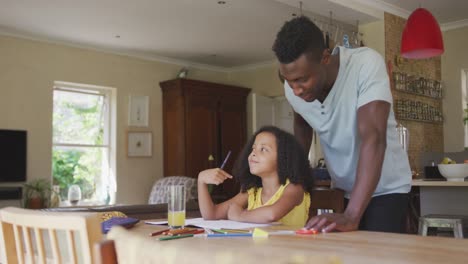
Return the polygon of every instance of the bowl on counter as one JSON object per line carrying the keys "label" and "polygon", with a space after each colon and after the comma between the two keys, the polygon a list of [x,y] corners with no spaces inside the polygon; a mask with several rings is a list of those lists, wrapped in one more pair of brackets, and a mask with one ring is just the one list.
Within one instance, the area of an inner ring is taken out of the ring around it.
{"label": "bowl on counter", "polygon": [[438,168],[443,177],[444,177],[449,181],[464,181],[464,178],[468,176],[468,164],[466,163],[461,163],[459,164],[438,164]]}

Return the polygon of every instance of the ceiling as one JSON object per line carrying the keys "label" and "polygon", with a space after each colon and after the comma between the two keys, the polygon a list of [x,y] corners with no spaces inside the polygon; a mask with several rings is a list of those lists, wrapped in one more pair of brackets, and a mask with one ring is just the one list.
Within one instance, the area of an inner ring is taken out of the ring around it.
{"label": "ceiling", "polygon": [[[293,13],[299,14],[299,0],[225,0],[226,4],[218,4],[218,0],[76,0],[0,0],[0,34],[16,36],[65,44],[174,63],[186,66],[207,68],[226,71],[273,61],[274,57],[271,47],[277,32],[283,23],[291,18]],[[358,19],[361,24],[383,19],[383,11],[407,17],[420,3],[434,14],[441,24],[468,21],[468,1],[452,0],[400,0],[303,0],[303,13],[309,16],[328,19],[331,10],[333,19],[354,26]]]}

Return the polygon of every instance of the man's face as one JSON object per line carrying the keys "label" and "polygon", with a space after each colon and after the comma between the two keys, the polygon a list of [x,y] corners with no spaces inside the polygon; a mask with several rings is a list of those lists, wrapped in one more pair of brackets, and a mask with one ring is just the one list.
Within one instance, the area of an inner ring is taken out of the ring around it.
{"label": "man's face", "polygon": [[288,64],[280,64],[279,68],[281,76],[286,80],[292,89],[295,95],[307,102],[311,102],[323,95],[326,77],[326,72],[323,64],[326,58],[324,58],[319,62],[311,59],[305,54],[302,55],[292,62]]}

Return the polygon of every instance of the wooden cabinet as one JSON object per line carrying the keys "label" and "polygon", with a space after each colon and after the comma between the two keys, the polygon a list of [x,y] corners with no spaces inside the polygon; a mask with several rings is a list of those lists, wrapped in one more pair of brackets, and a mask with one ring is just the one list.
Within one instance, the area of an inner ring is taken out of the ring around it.
{"label": "wooden cabinet", "polygon": [[[196,178],[199,172],[205,169],[219,167],[227,153],[231,150],[231,156],[225,167],[226,172],[231,172],[234,162],[241,151],[247,140],[246,121],[246,99],[250,89],[201,81],[186,79],[176,79],[160,83],[163,95],[163,133],[164,155],[164,176],[187,176]],[[223,195],[227,198],[237,194],[239,189],[233,180],[229,180],[214,190],[214,195]]]}

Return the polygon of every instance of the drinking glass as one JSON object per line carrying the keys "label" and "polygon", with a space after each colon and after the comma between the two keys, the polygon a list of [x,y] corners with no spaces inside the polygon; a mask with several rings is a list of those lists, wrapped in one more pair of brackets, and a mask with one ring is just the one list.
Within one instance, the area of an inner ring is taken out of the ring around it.
{"label": "drinking glass", "polygon": [[81,196],[82,196],[80,187],[77,185],[72,185],[69,187],[68,194],[68,199],[72,206],[73,205],[77,205],[80,200],[81,200]]}
{"label": "drinking glass", "polygon": [[169,185],[168,188],[168,224],[172,229],[183,228],[185,224],[185,216],[186,218],[185,209],[185,185]]}

